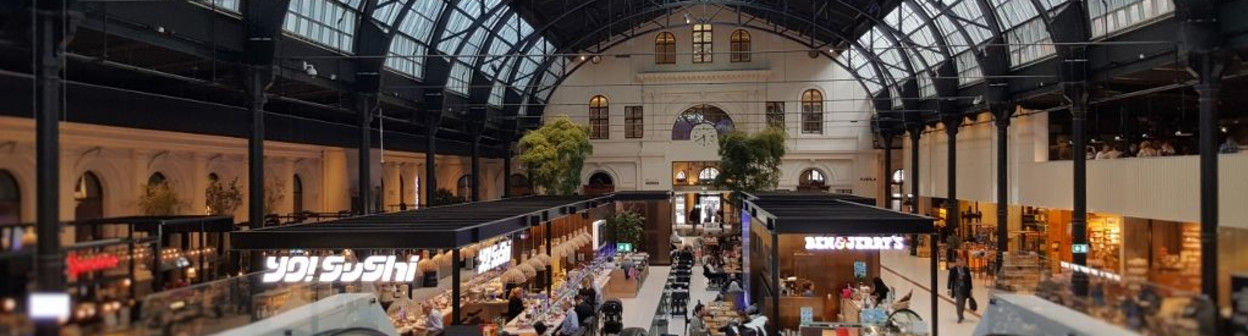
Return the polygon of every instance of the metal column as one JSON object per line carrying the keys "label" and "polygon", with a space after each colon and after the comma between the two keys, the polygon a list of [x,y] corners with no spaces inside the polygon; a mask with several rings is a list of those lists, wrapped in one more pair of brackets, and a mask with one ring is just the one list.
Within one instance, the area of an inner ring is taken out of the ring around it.
{"label": "metal column", "polygon": [[[36,4],[38,13],[34,28],[34,39],[36,75],[35,99],[36,145],[36,203],[37,231],[36,258],[37,265],[36,282],[36,292],[47,293],[66,293],[65,273],[60,238],[59,174],[60,170],[59,122],[63,113],[63,99],[61,71],[64,59],[64,51],[61,43],[65,38],[64,19],[67,15],[63,1],[41,1]],[[60,335],[59,321],[42,319],[35,321],[36,334],[42,336]]]}
{"label": "metal column", "polygon": [[997,252],[996,261],[997,269],[1000,270],[1003,265],[1005,255],[1008,249],[1008,210],[1009,206],[1008,187],[1008,129],[1010,122],[1010,115],[1001,113],[993,113],[996,118],[997,134],[997,217]]}
{"label": "metal column", "polygon": [[471,197],[471,202],[480,202],[480,173],[479,169],[480,163],[480,139],[481,137],[478,131],[473,137],[471,147],[471,177],[470,181]]}
{"label": "metal column", "polygon": [[[1067,95],[1072,99],[1071,104],[1073,150],[1073,212],[1071,222],[1072,239],[1071,246],[1088,246],[1087,228],[1086,189],[1086,157],[1085,150],[1087,143],[1085,128],[1085,123],[1087,115],[1087,90],[1085,81],[1076,83],[1067,83]],[[1088,296],[1088,275],[1083,272],[1072,272],[1072,288],[1076,296],[1083,297]],[[1080,266],[1087,266],[1087,254],[1086,249],[1073,250],[1072,259],[1073,263]]]}
{"label": "metal column", "polygon": [[511,165],[511,142],[509,137],[504,144],[503,161],[503,198],[508,198],[513,197],[511,189],[512,178]]}
{"label": "metal column", "polygon": [[939,317],[938,319],[939,311],[938,307],[939,299],[938,273],[939,251],[939,246],[937,243],[940,234],[934,233],[931,235],[932,243],[930,244],[930,252],[932,255],[929,261],[930,265],[930,279],[929,284],[931,299],[931,336],[937,336],[939,330],[938,325]]}
{"label": "metal column", "polygon": [[[249,197],[248,212],[251,229],[263,228],[265,224],[264,193],[265,182],[264,175],[264,159],[265,115],[264,108],[267,98],[264,92],[267,81],[266,71],[259,66],[249,66],[247,90],[250,98],[249,105],[249,110],[251,118],[251,125],[248,141],[248,185]],[[261,265],[253,265],[254,268]]]}
{"label": "metal column", "polygon": [[429,116],[426,120],[426,129],[425,180],[422,182],[425,189],[425,195],[424,202],[428,205],[434,205],[438,188],[436,168],[436,135],[438,128],[438,118]]}
{"label": "metal column", "polygon": [[1219,296],[1219,290],[1217,281],[1218,257],[1218,241],[1217,236],[1219,224],[1218,147],[1217,139],[1219,135],[1217,106],[1221,84],[1222,60],[1214,53],[1194,53],[1192,67],[1198,72],[1199,82],[1195,87],[1199,95],[1199,146],[1200,152],[1199,167],[1200,171],[1201,265],[1201,292],[1212,300],[1216,306]]}
{"label": "metal column", "polygon": [[[919,180],[920,176],[919,161],[919,147],[922,130],[921,126],[910,127],[909,131],[911,144],[910,153],[911,157],[910,174],[910,179],[911,195],[910,199],[911,205],[911,211],[913,214],[920,215],[919,206]],[[910,251],[910,256],[917,256],[920,235],[916,234],[912,236],[912,241]],[[935,254],[931,257],[937,258],[939,254]]]}
{"label": "metal column", "polygon": [[372,100],[374,96],[367,94],[361,94],[359,97],[358,107],[359,121],[358,166],[358,177],[357,186],[360,205],[360,214],[369,214],[381,209],[372,209],[373,204],[371,192],[372,188],[371,181],[371,131],[372,113],[373,107]]}
{"label": "metal column", "polygon": [[[945,219],[946,228],[949,230],[946,234],[959,234],[961,227],[957,197],[957,135],[961,121],[961,116],[954,118],[947,118],[945,122],[945,129],[948,137],[947,144],[947,195],[945,203],[945,207],[947,211]],[[947,260],[947,262],[954,262],[957,260]]]}
{"label": "metal column", "polygon": [[892,183],[891,179],[892,163],[892,149],[893,137],[891,133],[885,133],[887,134],[882,134],[884,147],[884,161],[882,178],[885,186],[884,195],[884,207],[891,209],[892,193],[891,185]]}

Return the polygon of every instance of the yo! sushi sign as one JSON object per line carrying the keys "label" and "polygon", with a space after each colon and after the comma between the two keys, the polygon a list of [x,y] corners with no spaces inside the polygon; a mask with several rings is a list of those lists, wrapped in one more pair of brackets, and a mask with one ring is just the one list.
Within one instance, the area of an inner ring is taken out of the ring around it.
{"label": "yo! sushi sign", "polygon": [[483,273],[510,262],[512,255],[512,242],[508,240],[482,248],[478,252],[478,263],[476,269],[477,273]]}

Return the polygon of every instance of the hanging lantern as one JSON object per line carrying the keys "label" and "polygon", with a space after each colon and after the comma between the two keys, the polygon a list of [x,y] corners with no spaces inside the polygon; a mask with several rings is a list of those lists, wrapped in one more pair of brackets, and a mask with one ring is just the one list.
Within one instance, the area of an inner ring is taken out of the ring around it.
{"label": "hanging lantern", "polygon": [[424,273],[436,272],[438,267],[437,263],[432,260],[427,259],[419,262],[418,265],[419,270]]}
{"label": "hanging lantern", "polygon": [[515,269],[523,273],[526,278],[532,278],[536,276],[536,269],[532,266],[526,263],[523,263],[516,267]]}
{"label": "hanging lantern", "polygon": [[516,269],[512,269],[503,273],[501,277],[502,281],[511,284],[518,284],[527,281],[527,278],[524,273]]}
{"label": "hanging lantern", "polygon": [[539,258],[532,258],[527,261],[527,264],[537,271],[544,271],[546,268],[546,263],[544,262]]}

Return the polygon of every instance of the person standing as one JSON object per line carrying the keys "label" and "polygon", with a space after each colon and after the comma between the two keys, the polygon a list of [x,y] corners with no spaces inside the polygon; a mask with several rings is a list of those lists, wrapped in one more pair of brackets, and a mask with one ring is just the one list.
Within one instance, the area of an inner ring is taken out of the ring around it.
{"label": "person standing", "polygon": [[968,301],[972,292],[972,275],[968,266],[967,267],[964,259],[959,258],[955,266],[950,271],[948,281],[948,288],[951,294],[955,299],[956,312],[959,324],[964,320],[964,311]]}

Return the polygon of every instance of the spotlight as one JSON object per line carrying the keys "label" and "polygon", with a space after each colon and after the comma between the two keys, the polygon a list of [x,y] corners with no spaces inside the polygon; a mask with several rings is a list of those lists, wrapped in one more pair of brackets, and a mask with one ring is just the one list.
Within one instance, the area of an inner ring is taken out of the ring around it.
{"label": "spotlight", "polygon": [[302,64],[302,68],[308,76],[316,76],[318,72],[317,71],[315,67],[311,64],[303,60]]}

